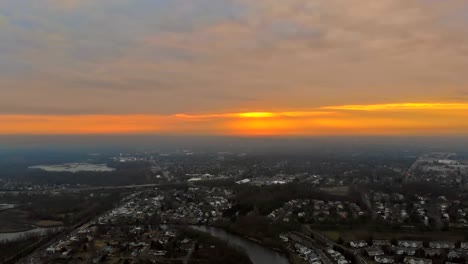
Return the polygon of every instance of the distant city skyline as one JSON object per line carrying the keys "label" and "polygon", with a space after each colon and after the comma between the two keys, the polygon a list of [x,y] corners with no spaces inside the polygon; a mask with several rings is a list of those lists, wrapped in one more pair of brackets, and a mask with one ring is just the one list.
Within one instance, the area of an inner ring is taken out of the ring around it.
{"label": "distant city skyline", "polygon": [[172,0],[78,0],[11,1],[0,1],[0,131],[1,135],[34,134],[142,134],[248,136],[387,135],[468,135],[468,16],[467,1],[401,0],[288,0],[204,0],[194,1]]}

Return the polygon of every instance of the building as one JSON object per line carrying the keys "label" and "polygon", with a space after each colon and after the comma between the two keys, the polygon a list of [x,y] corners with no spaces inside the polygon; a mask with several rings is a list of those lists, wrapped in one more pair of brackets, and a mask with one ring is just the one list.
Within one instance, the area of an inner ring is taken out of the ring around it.
{"label": "building", "polygon": [[422,241],[404,240],[400,240],[402,241],[398,241],[398,243],[397,243],[399,247],[412,248],[422,248],[423,246],[423,245]]}
{"label": "building", "polygon": [[432,260],[430,259],[419,258],[411,257],[405,257],[403,261],[403,263],[410,264],[432,264]]}
{"label": "building", "polygon": [[373,246],[379,247],[386,246],[391,246],[391,244],[390,240],[373,240],[372,242]]}
{"label": "building", "polygon": [[365,249],[366,252],[369,257],[372,257],[384,255],[384,254],[383,250],[377,247],[369,247]]}
{"label": "building", "polygon": [[454,242],[440,241],[436,241],[432,242],[429,242],[429,246],[430,248],[439,249],[451,249],[455,248],[455,244]]}
{"label": "building", "polygon": [[378,255],[380,256],[375,256],[374,259],[376,263],[383,264],[391,264],[395,262],[395,261],[394,257],[390,256]]}
{"label": "building", "polygon": [[352,241],[349,243],[352,248],[362,248],[367,246],[368,245],[366,241],[361,240],[359,241]]}

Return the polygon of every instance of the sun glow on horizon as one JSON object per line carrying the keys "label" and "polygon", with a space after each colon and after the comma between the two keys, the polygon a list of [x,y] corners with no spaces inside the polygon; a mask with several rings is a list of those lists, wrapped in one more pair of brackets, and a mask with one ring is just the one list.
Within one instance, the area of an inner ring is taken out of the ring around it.
{"label": "sun glow on horizon", "polygon": [[468,134],[468,103],[397,103],[390,104],[349,105],[320,107],[307,111],[294,111],[272,112],[260,111],[229,113],[187,114],[161,115],[148,114],[144,115],[0,115],[0,134],[172,134],[199,135],[273,136],[355,135],[460,134]]}
{"label": "sun glow on horizon", "polygon": [[411,110],[461,110],[468,109],[468,103],[396,103],[392,104],[381,104],[359,105],[350,105],[334,106],[330,106],[322,107],[322,109],[339,110],[344,110],[367,111],[384,111],[384,110],[388,111]]}
{"label": "sun glow on horizon", "polygon": [[238,114],[239,117],[244,118],[268,118],[275,117],[276,115],[275,113],[269,112],[244,112],[246,113],[242,113]]}

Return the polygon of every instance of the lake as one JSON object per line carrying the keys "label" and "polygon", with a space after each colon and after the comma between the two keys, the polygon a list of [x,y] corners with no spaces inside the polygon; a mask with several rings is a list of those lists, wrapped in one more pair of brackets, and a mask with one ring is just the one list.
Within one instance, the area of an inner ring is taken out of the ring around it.
{"label": "lake", "polygon": [[234,235],[229,233],[222,229],[213,227],[199,226],[190,226],[195,230],[210,234],[212,236],[222,240],[226,242],[230,245],[240,248],[248,255],[253,264],[290,264],[288,259],[284,255],[277,252],[273,250],[251,241],[240,236]]}
{"label": "lake", "polygon": [[79,163],[66,163],[68,164],[54,165],[45,165],[31,166],[28,168],[33,169],[38,169],[50,172],[69,172],[73,173],[85,171],[96,172],[106,172],[115,171],[115,169],[109,167],[105,164],[101,164]]}
{"label": "lake", "polygon": [[41,236],[45,235],[49,232],[58,232],[64,229],[62,228],[64,227],[55,227],[51,228],[36,228],[29,230],[20,232],[4,233],[0,233],[0,241],[14,241],[22,239],[25,237],[32,236]]}

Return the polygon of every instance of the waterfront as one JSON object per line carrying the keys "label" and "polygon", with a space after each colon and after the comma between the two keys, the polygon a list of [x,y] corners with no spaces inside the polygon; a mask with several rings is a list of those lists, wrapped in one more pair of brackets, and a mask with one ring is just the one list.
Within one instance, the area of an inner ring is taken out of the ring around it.
{"label": "waterfront", "polygon": [[115,169],[109,167],[105,164],[100,164],[80,163],[66,163],[68,164],[54,165],[45,165],[31,166],[28,168],[33,169],[38,169],[43,170],[49,172],[69,172],[73,173],[85,171],[100,172],[108,172],[115,171]]}
{"label": "waterfront", "polygon": [[63,227],[43,228],[38,227],[36,228],[25,231],[17,232],[0,233],[0,241],[14,241],[26,238],[32,236],[43,236],[48,234],[49,233],[55,233],[60,231],[63,230]]}
{"label": "waterfront", "polygon": [[222,240],[233,246],[240,248],[245,251],[251,260],[253,264],[262,264],[266,263],[273,264],[289,264],[288,259],[283,255],[273,250],[253,242],[249,240],[239,236],[231,234],[219,228],[202,226],[192,226],[193,229],[210,234],[212,236]]}

